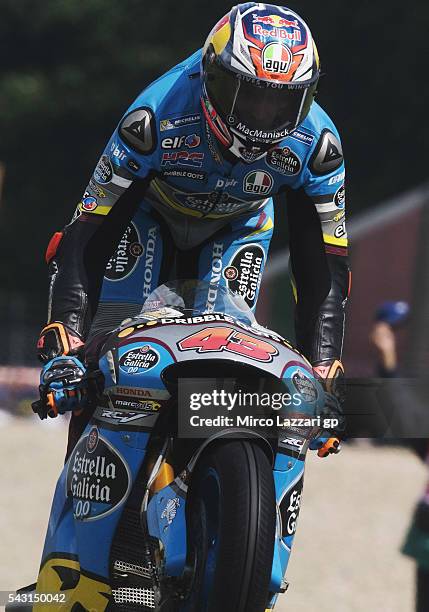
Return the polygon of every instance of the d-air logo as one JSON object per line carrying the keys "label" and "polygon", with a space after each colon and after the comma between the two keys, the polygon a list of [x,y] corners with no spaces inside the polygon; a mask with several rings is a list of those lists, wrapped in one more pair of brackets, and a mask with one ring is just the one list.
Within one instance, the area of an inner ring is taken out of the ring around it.
{"label": "d-air logo", "polygon": [[123,149],[119,148],[118,144],[114,141],[111,145],[111,155],[121,161],[125,159],[127,155],[125,151]]}
{"label": "d-air logo", "polygon": [[246,193],[250,193],[254,195],[262,196],[267,194],[271,191],[273,184],[273,180],[272,176],[268,173],[263,171],[252,171],[245,176],[243,184],[243,188]]}
{"label": "d-air logo", "polygon": [[236,179],[232,178],[219,178],[217,181],[216,185],[216,189],[225,189],[230,187],[234,187],[236,186],[238,181]]}
{"label": "d-air logo", "polygon": [[287,46],[274,42],[265,46],[262,53],[262,64],[264,71],[277,74],[287,74],[292,63],[293,57],[291,50]]}

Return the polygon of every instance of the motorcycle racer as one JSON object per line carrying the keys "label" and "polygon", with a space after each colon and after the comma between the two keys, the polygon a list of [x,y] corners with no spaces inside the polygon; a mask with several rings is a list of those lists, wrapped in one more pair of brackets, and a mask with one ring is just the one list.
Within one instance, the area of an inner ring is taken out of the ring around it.
{"label": "motorcycle racer", "polygon": [[[58,357],[84,359],[84,344],[103,328],[114,328],[125,318],[138,314],[144,301],[156,286],[173,276],[202,279],[216,285],[224,285],[243,296],[250,307],[255,309],[274,225],[273,196],[277,206],[286,206],[290,231],[291,264],[296,305],[296,331],[298,348],[306,355],[321,378],[335,380],[342,372],[341,358],[345,307],[349,283],[345,213],[344,161],[340,139],[334,124],[314,99],[320,75],[319,56],[309,28],[300,16],[286,7],[250,2],[233,7],[213,28],[203,48],[148,86],[129,107],[106,145],[71,222],[51,238],[46,255],[50,276],[48,323],[39,337],[38,352],[45,365],[43,378],[54,366],[58,385]],[[71,417],[69,452],[90,417],[85,413]],[[44,416],[53,407],[48,404],[45,384],[38,410]],[[207,293],[207,311],[215,309],[216,289]],[[74,361],[73,372],[81,366]]]}

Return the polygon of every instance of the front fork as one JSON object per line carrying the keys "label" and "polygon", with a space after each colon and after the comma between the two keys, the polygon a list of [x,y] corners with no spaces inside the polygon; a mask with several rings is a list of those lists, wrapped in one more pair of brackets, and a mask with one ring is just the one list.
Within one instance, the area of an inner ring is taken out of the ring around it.
{"label": "front fork", "polygon": [[270,591],[272,595],[266,612],[273,610],[279,594],[285,592],[288,586],[285,576],[295,535],[300,508],[302,495],[306,451],[308,446],[305,442],[299,452],[280,449],[276,457],[273,473],[275,487],[277,516],[273,563],[271,576]]}
{"label": "front fork", "polygon": [[[274,463],[273,474],[275,489],[277,518],[273,561],[270,585],[271,596],[266,612],[273,611],[279,594],[286,591],[288,584],[285,577],[296,529],[301,502],[306,452],[308,448],[308,442],[303,438],[286,437],[280,444]],[[170,576],[180,577],[184,571],[187,547],[186,534],[186,515],[185,511],[187,487],[179,475],[173,480],[174,476],[166,459],[168,449],[164,448],[152,468],[147,491],[143,505],[150,535],[160,540],[164,551],[165,561],[164,571]],[[195,462],[191,462],[190,468],[188,473],[192,471]]]}

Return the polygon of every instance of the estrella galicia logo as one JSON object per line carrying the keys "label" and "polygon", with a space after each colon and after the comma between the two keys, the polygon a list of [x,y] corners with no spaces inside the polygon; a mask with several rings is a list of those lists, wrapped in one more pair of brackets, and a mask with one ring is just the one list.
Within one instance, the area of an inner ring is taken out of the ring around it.
{"label": "estrella galicia logo", "polygon": [[264,252],[261,246],[257,244],[250,244],[242,246],[238,249],[225,269],[223,274],[229,289],[234,293],[238,294],[243,298],[251,309],[255,304],[262,276],[264,260]]}
{"label": "estrella galicia logo", "polygon": [[148,345],[145,345],[141,347],[137,347],[127,350],[121,357],[119,361],[119,369],[128,374],[143,374],[145,373],[154,367],[159,363],[160,359],[159,353],[154,349]]}
{"label": "estrella galicia logo", "polygon": [[248,193],[259,196],[263,196],[268,194],[271,190],[273,186],[273,180],[272,176],[268,173],[264,171],[252,171],[247,174],[244,179],[243,188],[246,193]]}
{"label": "estrella galicia logo", "polygon": [[281,519],[281,533],[283,539],[294,535],[296,531],[298,518],[301,504],[303,485],[303,476],[301,476],[297,482],[292,485],[281,500],[279,508]]}
{"label": "estrella galicia logo", "polygon": [[105,274],[105,278],[110,281],[119,281],[124,279],[130,275],[134,270],[138,262],[140,257],[144,252],[144,247],[141,243],[139,234],[135,225],[132,221],[127,228],[118,245],[115,252],[107,264]]}
{"label": "estrella galicia logo", "polygon": [[345,205],[345,184],[342,184],[337,191],[334,197],[334,202],[336,206],[340,209],[344,209]]}
{"label": "estrella galicia logo", "polygon": [[284,175],[295,175],[299,173],[301,169],[301,161],[294,151],[287,147],[282,148],[274,148],[267,153],[266,162],[269,167]]}
{"label": "estrella galicia logo", "polygon": [[107,155],[102,155],[98,163],[94,172],[94,178],[97,183],[103,184],[107,184],[112,180],[113,176],[113,171],[112,166],[110,160]]}
{"label": "estrella galicia logo", "polygon": [[98,430],[94,426],[86,436],[82,437],[76,446],[68,462],[66,481],[66,489],[67,495],[73,498],[74,519],[85,521],[96,520],[111,513],[121,504],[125,501],[131,486],[131,480],[128,467],[124,460],[115,448],[99,434]]}

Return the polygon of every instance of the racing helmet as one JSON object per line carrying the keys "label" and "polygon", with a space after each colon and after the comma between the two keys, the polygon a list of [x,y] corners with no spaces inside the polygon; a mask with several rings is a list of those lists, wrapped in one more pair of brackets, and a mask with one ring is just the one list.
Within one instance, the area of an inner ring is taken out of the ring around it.
{"label": "racing helmet", "polygon": [[317,49],[308,26],[297,14],[288,8],[262,3],[248,2],[236,6],[217,23],[209,35],[203,49],[201,66],[202,88],[202,106],[209,127],[221,144],[235,155],[248,162],[258,159],[271,147],[282,140],[306,118],[315,96],[320,73],[320,67]]}

